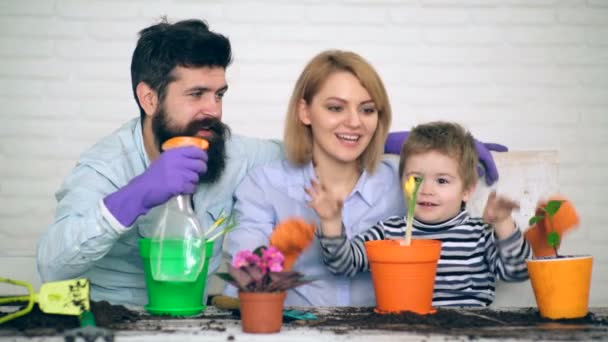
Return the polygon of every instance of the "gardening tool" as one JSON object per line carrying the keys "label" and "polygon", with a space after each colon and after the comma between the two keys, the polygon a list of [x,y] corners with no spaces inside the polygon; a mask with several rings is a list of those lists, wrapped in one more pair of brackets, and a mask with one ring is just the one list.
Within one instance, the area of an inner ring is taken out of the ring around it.
{"label": "gardening tool", "polygon": [[27,288],[29,294],[20,296],[0,297],[0,304],[9,303],[28,302],[27,306],[23,309],[17,311],[4,316],[0,318],[0,324],[15,318],[23,316],[31,311],[35,302],[37,302],[39,307],[42,312],[52,314],[72,315],[77,316],[90,308],[89,293],[89,283],[88,279],[76,279],[45,283],[41,286],[38,295],[34,291],[32,285],[24,281],[15,280],[4,278],[0,278],[0,283],[6,283]]}
{"label": "gardening tool", "polygon": [[315,226],[304,221],[304,220],[297,218],[290,218],[279,223],[274,229],[270,237],[270,245],[278,248],[285,257],[284,266],[284,270],[288,271],[292,269],[293,265],[299,256],[310,244],[314,238]]}
{"label": "gardening tool", "polygon": [[94,315],[91,311],[85,311],[79,316],[80,326],[81,327],[67,331],[64,335],[64,340],[67,342],[74,342],[79,337],[83,338],[87,342],[93,342],[100,338],[107,342],[112,342],[114,339],[114,334],[111,330],[99,327],[96,326]]}
{"label": "gardening tool", "polygon": [[[567,232],[578,227],[580,220],[575,208],[571,202],[562,196],[552,196],[547,200],[559,200],[563,201],[559,209],[552,218],[545,217],[529,228],[524,234],[526,239],[532,248],[535,257],[555,256],[555,249],[548,244],[547,239],[547,234],[553,231],[558,233],[561,241],[562,236]],[[542,202],[537,206],[536,215],[542,215],[544,214],[541,208],[545,206],[547,202]]]}

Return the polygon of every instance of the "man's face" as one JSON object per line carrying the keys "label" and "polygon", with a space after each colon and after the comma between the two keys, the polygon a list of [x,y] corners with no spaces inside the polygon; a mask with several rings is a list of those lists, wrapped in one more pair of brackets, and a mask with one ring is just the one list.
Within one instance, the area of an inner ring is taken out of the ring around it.
{"label": "man's face", "polygon": [[190,68],[176,67],[173,73],[175,80],[168,84],[164,98],[157,108],[152,118],[152,127],[159,152],[162,144],[167,140],[176,136],[194,136],[203,138],[209,141],[209,148],[207,152],[209,157],[207,172],[199,178],[201,183],[211,183],[219,179],[225,166],[225,142],[230,133],[229,127],[221,122],[222,108],[222,98],[227,88],[225,80],[224,68]]}

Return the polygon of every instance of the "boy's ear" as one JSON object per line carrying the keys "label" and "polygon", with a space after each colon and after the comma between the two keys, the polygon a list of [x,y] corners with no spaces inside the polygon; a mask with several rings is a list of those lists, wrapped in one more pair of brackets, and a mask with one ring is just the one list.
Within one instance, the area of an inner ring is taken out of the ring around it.
{"label": "boy's ear", "polygon": [[477,183],[473,183],[473,184],[463,191],[463,201],[466,202],[472,197],[476,189]]}

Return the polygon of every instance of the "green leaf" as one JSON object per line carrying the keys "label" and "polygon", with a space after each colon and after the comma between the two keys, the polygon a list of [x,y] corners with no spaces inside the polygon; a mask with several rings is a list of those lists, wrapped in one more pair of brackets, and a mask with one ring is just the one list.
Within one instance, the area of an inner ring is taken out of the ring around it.
{"label": "green leaf", "polygon": [[560,240],[559,234],[556,232],[551,232],[547,234],[547,241],[548,245],[554,248],[557,248],[558,244],[559,244]]}
{"label": "green leaf", "polygon": [[551,217],[558,211],[564,201],[562,200],[552,200],[548,202],[545,208],[545,212]]}
{"label": "green leaf", "polygon": [[529,221],[529,225],[533,225],[535,224],[544,218],[544,216],[540,215],[539,215],[532,217]]}

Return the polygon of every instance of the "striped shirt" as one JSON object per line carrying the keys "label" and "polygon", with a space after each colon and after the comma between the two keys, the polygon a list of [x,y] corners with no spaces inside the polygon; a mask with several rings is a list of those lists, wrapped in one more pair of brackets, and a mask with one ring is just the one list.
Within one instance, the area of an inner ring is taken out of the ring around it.
{"label": "striped shirt", "polygon": [[[504,240],[498,240],[493,231],[492,226],[484,223],[481,218],[472,218],[465,209],[455,217],[439,224],[428,224],[414,220],[413,237],[421,239],[433,239],[442,241],[441,253],[437,268],[432,306],[487,306],[493,302],[495,293],[495,283],[497,278],[508,282],[523,281],[529,278],[525,261],[531,254],[530,248],[519,228],[513,234]],[[407,220],[403,217],[394,216],[378,223],[363,233],[349,240],[345,235],[333,238],[319,237],[323,253],[324,262],[333,274],[343,274],[351,277],[360,272],[369,271],[369,264],[364,245],[364,241],[403,238]]]}

